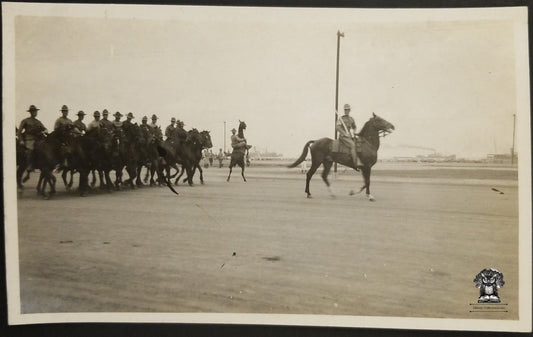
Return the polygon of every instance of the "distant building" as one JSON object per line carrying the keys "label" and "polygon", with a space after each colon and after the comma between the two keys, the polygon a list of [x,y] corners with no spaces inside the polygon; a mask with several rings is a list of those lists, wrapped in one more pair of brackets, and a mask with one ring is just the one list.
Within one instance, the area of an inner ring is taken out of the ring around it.
{"label": "distant building", "polygon": [[486,162],[491,163],[509,164],[513,162],[515,165],[518,161],[518,157],[516,152],[513,159],[510,154],[488,154],[486,158]]}

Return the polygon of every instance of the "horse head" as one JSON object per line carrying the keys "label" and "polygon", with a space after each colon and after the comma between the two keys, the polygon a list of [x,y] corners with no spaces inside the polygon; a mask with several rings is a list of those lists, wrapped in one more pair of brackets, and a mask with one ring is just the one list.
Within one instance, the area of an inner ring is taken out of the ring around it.
{"label": "horse head", "polygon": [[202,146],[205,148],[212,148],[212,141],[210,135],[210,131],[207,131],[205,130],[199,133],[202,139]]}
{"label": "horse head", "polygon": [[380,136],[384,137],[392,132],[395,128],[393,124],[382,118],[373,113],[373,117],[370,119],[375,129],[377,129],[380,135]]}
{"label": "horse head", "polygon": [[202,138],[200,132],[195,128],[194,128],[189,131],[188,130],[186,141],[187,142],[195,145],[203,143],[202,142]]}

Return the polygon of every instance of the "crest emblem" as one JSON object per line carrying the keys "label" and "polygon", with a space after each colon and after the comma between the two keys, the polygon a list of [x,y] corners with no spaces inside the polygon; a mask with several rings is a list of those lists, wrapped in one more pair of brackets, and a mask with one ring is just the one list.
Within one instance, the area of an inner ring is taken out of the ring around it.
{"label": "crest emblem", "polygon": [[497,270],[492,268],[486,268],[477,274],[473,282],[475,283],[476,287],[480,289],[480,296],[477,303],[501,303],[500,299],[498,295],[498,289],[504,286],[503,274]]}

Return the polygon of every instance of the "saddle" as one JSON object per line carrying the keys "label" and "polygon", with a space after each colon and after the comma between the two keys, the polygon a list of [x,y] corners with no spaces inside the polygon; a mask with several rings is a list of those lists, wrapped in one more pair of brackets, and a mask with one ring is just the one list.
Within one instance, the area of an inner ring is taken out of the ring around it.
{"label": "saddle", "polygon": [[[341,143],[339,139],[333,140],[330,146],[330,151],[333,153],[342,153],[351,155],[351,149],[347,146]],[[356,152],[359,153],[361,152],[361,145],[363,141],[359,139],[356,139],[355,144],[356,148]]]}

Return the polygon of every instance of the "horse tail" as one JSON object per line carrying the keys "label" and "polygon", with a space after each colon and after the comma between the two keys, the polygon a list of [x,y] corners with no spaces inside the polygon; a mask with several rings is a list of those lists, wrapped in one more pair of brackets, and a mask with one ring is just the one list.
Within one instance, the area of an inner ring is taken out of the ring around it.
{"label": "horse tail", "polygon": [[315,142],[316,141],[312,140],[310,141],[309,141],[305,144],[301,155],[295,162],[288,166],[288,168],[293,168],[297,166],[301,163],[306,159],[308,153],[309,145]]}

